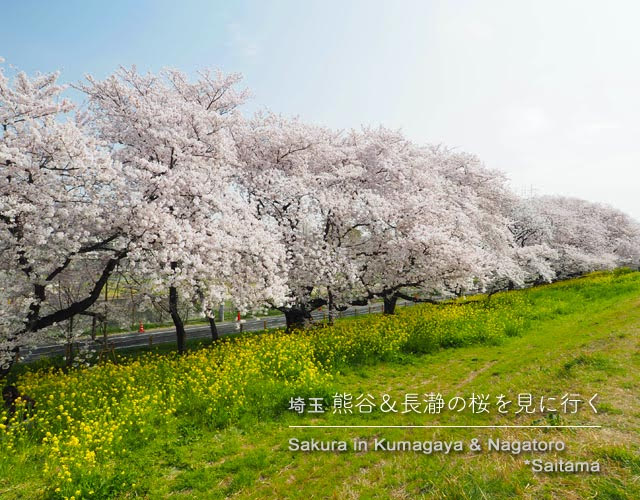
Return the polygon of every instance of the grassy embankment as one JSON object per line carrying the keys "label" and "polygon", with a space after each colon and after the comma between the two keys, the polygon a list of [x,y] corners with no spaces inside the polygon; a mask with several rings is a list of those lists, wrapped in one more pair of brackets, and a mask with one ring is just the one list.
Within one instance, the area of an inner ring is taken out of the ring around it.
{"label": "grassy embankment", "polygon": [[[33,372],[19,375],[19,387],[38,400],[38,413],[28,421],[0,431],[0,497],[5,498],[74,497],[113,497],[258,498],[589,498],[640,498],[640,411],[637,404],[640,391],[640,273],[614,273],[499,295],[473,304],[406,308],[396,318],[366,317],[341,322],[332,328],[297,335],[269,334],[228,341],[180,359],[174,356],[145,356],[122,363],[66,373]],[[401,403],[406,393],[440,392],[445,398],[475,394],[507,395],[515,399],[518,393],[559,397],[566,393],[599,394],[597,415],[585,409],[574,415],[542,413],[499,416],[492,405],[489,415],[444,410],[440,415],[394,413],[298,415],[286,410],[290,396],[325,397],[328,403],[335,392],[389,394]],[[533,455],[463,451],[451,455],[396,452],[303,453],[286,451],[289,438],[339,440],[386,438],[390,440],[448,440],[481,438],[564,440],[567,451],[535,456],[547,459],[599,460],[603,471],[598,474],[535,473],[523,461]],[[469,425],[590,424],[603,426],[596,429],[292,429],[287,426],[300,424],[343,425]]]}

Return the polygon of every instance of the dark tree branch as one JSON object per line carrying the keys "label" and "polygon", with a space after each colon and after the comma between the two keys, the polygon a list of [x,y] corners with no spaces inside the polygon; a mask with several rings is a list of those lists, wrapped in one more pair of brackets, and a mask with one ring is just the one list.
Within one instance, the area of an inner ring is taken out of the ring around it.
{"label": "dark tree branch", "polygon": [[123,250],[116,253],[116,255],[110,259],[105,266],[98,280],[97,280],[88,296],[81,300],[74,302],[67,307],[40,318],[35,319],[27,325],[27,331],[37,331],[43,329],[52,325],[69,319],[75,315],[85,311],[94,304],[99,297],[102,289],[120,261],[126,255],[127,251]]}

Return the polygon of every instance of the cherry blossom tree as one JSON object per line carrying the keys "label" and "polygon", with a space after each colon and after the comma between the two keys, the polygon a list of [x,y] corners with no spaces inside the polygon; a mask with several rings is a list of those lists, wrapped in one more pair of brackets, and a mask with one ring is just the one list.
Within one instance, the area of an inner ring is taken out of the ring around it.
{"label": "cherry blossom tree", "polygon": [[135,68],[121,69],[102,82],[89,77],[79,88],[87,94],[94,126],[99,137],[113,146],[113,156],[122,163],[126,182],[138,195],[134,208],[140,236],[130,250],[128,260],[139,277],[149,280],[151,289],[167,286],[169,311],[176,328],[179,352],[185,351],[186,332],[178,310],[179,294],[201,301],[210,319],[217,304],[230,297],[239,309],[263,306],[267,301],[279,304],[285,293],[283,275],[284,255],[279,244],[264,224],[255,218],[231,181],[236,175],[235,147],[229,130],[238,119],[237,106],[243,102],[246,93],[235,89],[239,76],[203,72],[193,84],[181,72],[166,70],[157,75],[140,75]]}
{"label": "cherry blossom tree", "polygon": [[514,226],[516,238],[524,249],[539,245],[543,245],[553,251],[546,259],[558,280],[577,276],[593,270],[611,269],[620,266],[638,267],[640,252],[640,228],[637,222],[620,211],[608,206],[579,199],[556,196],[543,196],[524,199],[520,202],[519,217]]}
{"label": "cherry blossom tree", "polygon": [[365,170],[362,181],[381,198],[386,200],[385,209],[373,213],[366,237],[356,254],[361,258],[359,279],[369,298],[382,297],[385,312],[393,313],[398,298],[415,301],[437,301],[460,294],[487,283],[499,272],[516,278],[519,270],[513,261],[513,244],[507,231],[504,207],[511,196],[505,187],[502,175],[484,168],[476,157],[461,153],[455,153],[442,147],[419,147],[409,142],[398,133],[381,129],[352,136],[353,145],[359,150],[358,157]]}
{"label": "cherry blossom tree", "polygon": [[550,245],[550,240],[552,228],[550,221],[541,214],[537,207],[532,204],[528,198],[516,198],[511,205],[509,228],[516,246],[516,254],[518,263],[525,274],[525,284],[539,284],[545,282],[550,282],[556,278],[556,272],[552,264],[560,256]]}
{"label": "cherry blossom tree", "polygon": [[[116,201],[126,206],[127,198],[120,174],[120,166],[112,160],[102,144],[88,133],[82,122],[63,118],[72,108],[71,102],[59,97],[64,88],[56,83],[57,73],[38,75],[31,78],[19,71],[12,78],[0,67],[0,246],[2,253],[0,264],[2,315],[0,322],[0,373],[5,373],[11,365],[13,355],[22,346],[28,344],[31,336],[88,310],[97,299],[104,284],[127,253],[129,241],[124,231],[128,210],[113,210]],[[61,303],[55,299],[60,280],[75,281],[81,285],[72,301]]]}
{"label": "cherry blossom tree", "polygon": [[310,321],[312,311],[331,302],[348,291],[355,279],[354,262],[348,250],[349,228],[356,228],[358,224],[351,194],[345,188],[345,182],[360,173],[358,167],[352,164],[339,146],[339,135],[327,129],[304,124],[298,120],[290,120],[268,113],[238,123],[233,132],[240,168],[235,183],[253,209],[256,217],[270,226],[286,250],[288,295],[286,303],[278,306],[287,318],[287,327],[301,326]]}

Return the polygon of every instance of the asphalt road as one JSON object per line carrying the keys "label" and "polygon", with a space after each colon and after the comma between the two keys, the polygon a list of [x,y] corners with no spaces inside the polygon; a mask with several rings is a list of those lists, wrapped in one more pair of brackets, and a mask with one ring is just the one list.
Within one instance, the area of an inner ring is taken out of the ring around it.
{"label": "asphalt road", "polygon": [[[165,328],[142,333],[134,332],[108,335],[109,347],[113,346],[114,350],[119,350],[145,346],[176,343],[175,328]],[[29,362],[45,357],[51,357],[65,354],[66,347],[64,342],[37,346],[32,348],[21,356],[20,362]],[[257,331],[286,326],[284,315],[244,320],[242,327],[242,331]],[[377,303],[369,306],[355,306],[339,313],[334,313],[334,318],[382,312],[382,303]],[[186,327],[187,339],[207,339],[211,336],[208,324]],[[234,321],[217,323],[219,337],[239,332],[239,324]],[[87,346],[98,351],[102,348],[102,337],[98,337],[95,342],[89,338],[80,340],[75,343],[75,347]],[[316,311],[311,316],[318,321],[326,318],[327,311]],[[398,301],[398,306],[413,304],[410,302]]]}

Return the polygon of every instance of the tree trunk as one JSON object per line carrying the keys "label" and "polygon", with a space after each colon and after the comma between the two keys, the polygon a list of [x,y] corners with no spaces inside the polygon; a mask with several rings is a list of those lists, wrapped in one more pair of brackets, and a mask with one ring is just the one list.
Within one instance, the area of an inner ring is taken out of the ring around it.
{"label": "tree trunk", "polygon": [[385,296],[383,298],[383,313],[386,314],[390,315],[395,313],[395,309],[397,300],[398,297],[394,294],[395,295]]}
{"label": "tree trunk", "polygon": [[67,368],[71,367],[73,362],[73,329],[74,317],[71,317],[68,322],[68,336],[66,348],[66,364]]}
{"label": "tree trunk", "polygon": [[183,321],[178,312],[178,292],[175,286],[171,286],[169,289],[169,311],[172,319],[175,326],[177,338],[177,343],[178,353],[183,354],[186,350],[186,333]]}
{"label": "tree trunk", "polygon": [[303,308],[292,308],[284,311],[286,322],[286,327],[288,331],[305,328],[311,322],[312,318],[310,312]]}
{"label": "tree trunk", "polygon": [[328,321],[329,325],[333,325],[333,312],[334,306],[333,299],[333,295],[329,287],[328,289]]}
{"label": "tree trunk", "polygon": [[73,344],[72,342],[68,342],[65,347],[65,363],[67,368],[71,367],[73,363]]}
{"label": "tree trunk", "polygon": [[216,324],[215,319],[213,315],[208,317],[210,328],[212,340],[215,342],[219,339],[219,335]]}
{"label": "tree trunk", "polygon": [[[8,376],[12,368],[19,356],[19,347],[15,345],[10,351],[12,354],[11,358],[7,362],[4,368],[0,364],[0,380]],[[16,340],[10,337],[9,340]]]}
{"label": "tree trunk", "polygon": [[102,324],[103,344],[103,348],[106,349],[108,344],[108,326],[106,318]]}

